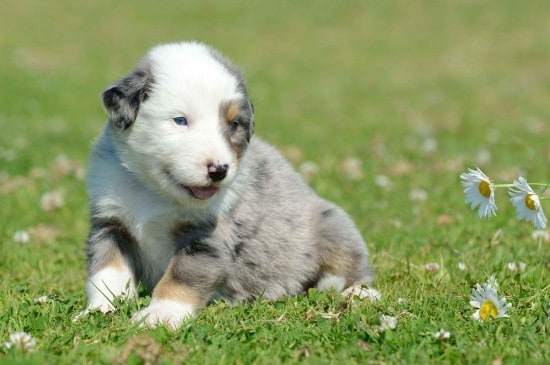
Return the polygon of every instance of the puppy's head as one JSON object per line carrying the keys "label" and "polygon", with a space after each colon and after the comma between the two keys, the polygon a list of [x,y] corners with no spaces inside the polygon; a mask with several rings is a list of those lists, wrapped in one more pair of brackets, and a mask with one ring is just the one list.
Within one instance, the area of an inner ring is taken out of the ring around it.
{"label": "puppy's head", "polygon": [[126,167],[147,184],[166,197],[184,204],[202,206],[232,181],[239,167],[240,158],[245,151],[253,133],[253,110],[241,73],[230,61],[208,46],[198,43],[180,43],[156,46],[142,59],[131,73],[108,88],[102,95],[104,105],[109,115],[120,156]]}

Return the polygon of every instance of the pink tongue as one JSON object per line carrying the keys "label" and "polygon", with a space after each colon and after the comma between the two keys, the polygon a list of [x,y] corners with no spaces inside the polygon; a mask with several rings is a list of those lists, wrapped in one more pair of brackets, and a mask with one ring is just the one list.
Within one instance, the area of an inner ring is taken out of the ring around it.
{"label": "pink tongue", "polygon": [[214,195],[218,190],[218,188],[216,187],[189,187],[189,189],[194,196],[195,198],[203,200],[208,199]]}

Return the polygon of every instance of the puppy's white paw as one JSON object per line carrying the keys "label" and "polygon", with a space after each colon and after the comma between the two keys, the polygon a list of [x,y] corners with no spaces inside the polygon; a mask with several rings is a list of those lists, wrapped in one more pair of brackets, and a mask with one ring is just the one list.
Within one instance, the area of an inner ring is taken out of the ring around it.
{"label": "puppy's white paw", "polygon": [[190,304],[169,300],[157,300],[153,299],[148,307],[136,313],[132,318],[132,322],[139,322],[143,320],[142,325],[152,328],[161,325],[167,326],[175,330],[180,327],[185,319],[193,316],[194,310],[194,306]]}
{"label": "puppy's white paw", "polygon": [[322,277],[317,284],[317,289],[321,291],[327,292],[331,291],[340,292],[344,289],[346,282],[344,277],[326,273]]}
{"label": "puppy's white paw", "polygon": [[115,310],[115,308],[111,302],[111,301],[104,297],[98,297],[87,305],[86,311],[90,312],[91,311],[99,311],[104,314]]}
{"label": "puppy's white paw", "polygon": [[120,268],[107,267],[99,271],[88,279],[86,288],[88,299],[88,308],[98,308],[104,312],[108,311],[106,307],[112,307],[111,302],[115,297],[132,298],[137,296],[136,284],[131,271],[128,267],[124,266]]}
{"label": "puppy's white paw", "polygon": [[367,299],[372,302],[377,301],[381,299],[381,294],[378,290],[371,288],[366,288],[359,285],[352,285],[342,292],[342,295],[349,297],[357,296],[360,299]]}
{"label": "puppy's white paw", "polygon": [[73,317],[73,322],[77,322],[88,315],[91,312],[95,311],[99,311],[104,314],[108,312],[114,311],[115,309],[111,302],[107,298],[103,297],[97,297],[95,302],[90,302],[87,306],[85,310],[80,312]]}
{"label": "puppy's white paw", "polygon": [[85,317],[92,311],[99,311],[104,314],[116,310],[112,303],[117,298],[132,298],[137,296],[137,290],[130,270],[125,267],[117,269],[108,267],[101,270],[91,277],[90,277],[86,286],[88,301],[86,309],[72,318],[74,323]]}

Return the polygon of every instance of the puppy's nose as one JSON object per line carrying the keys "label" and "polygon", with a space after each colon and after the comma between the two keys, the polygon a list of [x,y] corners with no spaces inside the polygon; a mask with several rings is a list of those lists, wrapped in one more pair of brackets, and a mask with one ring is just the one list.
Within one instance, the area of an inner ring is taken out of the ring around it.
{"label": "puppy's nose", "polygon": [[218,164],[210,163],[207,165],[208,171],[208,177],[215,182],[221,181],[222,180],[226,177],[229,166],[228,164]]}

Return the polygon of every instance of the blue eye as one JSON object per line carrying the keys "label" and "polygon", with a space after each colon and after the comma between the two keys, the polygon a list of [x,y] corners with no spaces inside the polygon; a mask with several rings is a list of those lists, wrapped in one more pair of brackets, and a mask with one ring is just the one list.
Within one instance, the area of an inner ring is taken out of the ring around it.
{"label": "blue eye", "polygon": [[187,126],[188,124],[188,122],[186,118],[184,117],[176,117],[172,120],[178,125],[183,126]]}

